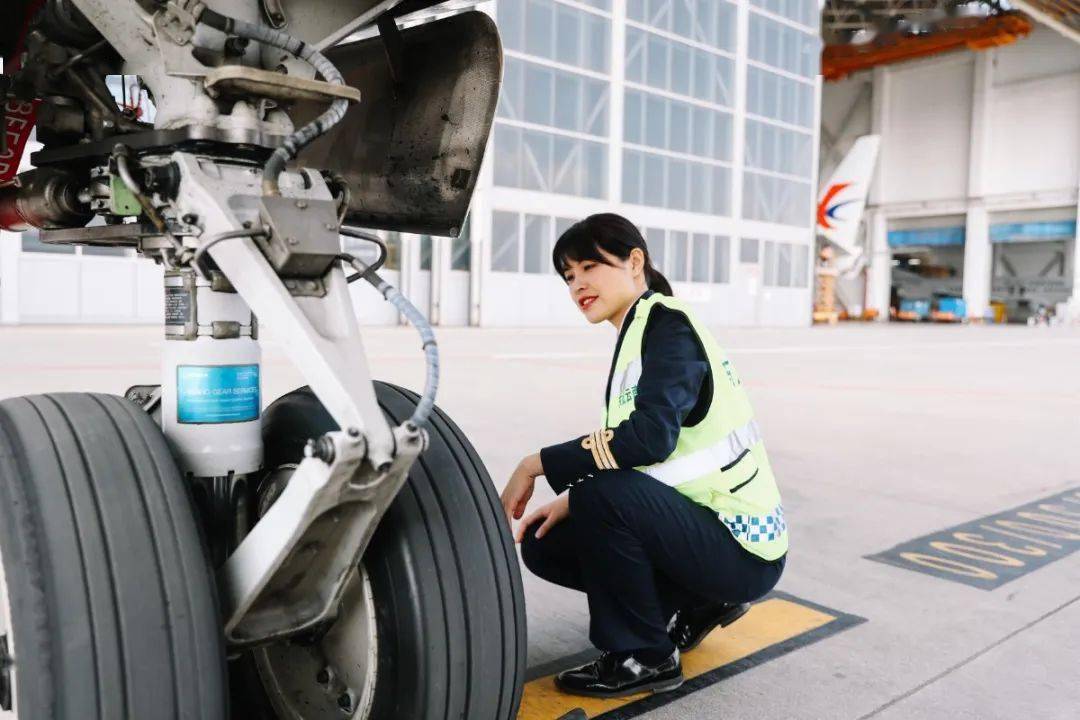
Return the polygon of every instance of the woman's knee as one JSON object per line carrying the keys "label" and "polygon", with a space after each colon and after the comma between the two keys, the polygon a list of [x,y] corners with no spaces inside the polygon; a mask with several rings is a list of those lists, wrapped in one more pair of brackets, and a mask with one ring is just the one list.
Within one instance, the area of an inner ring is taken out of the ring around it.
{"label": "woman's knee", "polygon": [[541,541],[534,536],[542,521],[539,521],[526,529],[520,545],[522,560],[526,567],[535,574],[540,574],[537,569],[545,564],[542,562],[543,555]]}

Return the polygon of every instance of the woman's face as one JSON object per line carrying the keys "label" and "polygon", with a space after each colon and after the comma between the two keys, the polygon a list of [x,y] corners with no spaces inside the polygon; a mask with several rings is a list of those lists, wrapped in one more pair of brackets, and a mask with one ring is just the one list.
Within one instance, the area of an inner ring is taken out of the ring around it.
{"label": "woman's face", "polygon": [[598,323],[606,320],[618,325],[629,306],[646,290],[644,275],[644,253],[639,249],[632,250],[629,258],[622,260],[598,247],[599,253],[611,264],[606,264],[590,260],[576,261],[567,259],[564,274],[571,298],[590,323]]}

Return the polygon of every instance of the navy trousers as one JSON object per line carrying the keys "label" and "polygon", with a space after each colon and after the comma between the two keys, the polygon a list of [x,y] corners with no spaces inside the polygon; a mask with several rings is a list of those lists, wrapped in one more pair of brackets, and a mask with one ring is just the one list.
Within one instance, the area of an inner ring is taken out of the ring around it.
{"label": "navy trousers", "polygon": [[527,529],[521,548],[524,563],[534,574],[556,584],[587,593],[590,613],[590,641],[599,649],[612,652],[642,651],[669,652],[674,648],[666,632],[669,621],[677,610],[702,607],[716,602],[735,603],[754,601],[769,592],[780,578],[785,560],[763,561],[741,547],[713,511],[695,503],[663,483],[635,470],[602,471],[569,489],[570,516],[539,539],[534,538],[539,523]]}

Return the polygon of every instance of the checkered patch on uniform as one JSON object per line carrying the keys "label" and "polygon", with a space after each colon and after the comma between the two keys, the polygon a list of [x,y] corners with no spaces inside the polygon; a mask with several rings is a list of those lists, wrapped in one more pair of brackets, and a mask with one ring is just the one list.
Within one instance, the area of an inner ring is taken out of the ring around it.
{"label": "checkered patch on uniform", "polygon": [[720,516],[722,520],[736,538],[746,540],[750,542],[769,542],[779,538],[787,531],[786,523],[784,519],[782,506],[778,505],[772,513],[763,516],[737,515],[729,517]]}

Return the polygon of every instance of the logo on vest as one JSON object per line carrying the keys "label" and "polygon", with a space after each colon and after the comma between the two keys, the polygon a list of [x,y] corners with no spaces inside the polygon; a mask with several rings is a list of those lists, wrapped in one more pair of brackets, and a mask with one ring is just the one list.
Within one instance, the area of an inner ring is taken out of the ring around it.
{"label": "logo on vest", "polygon": [[721,363],[732,386],[737,387],[741,385],[741,381],[737,375],[730,361],[725,359]]}
{"label": "logo on vest", "polygon": [[633,401],[636,397],[638,393],[638,385],[633,386],[625,389],[620,392],[617,398],[618,405],[621,406],[625,405]]}

